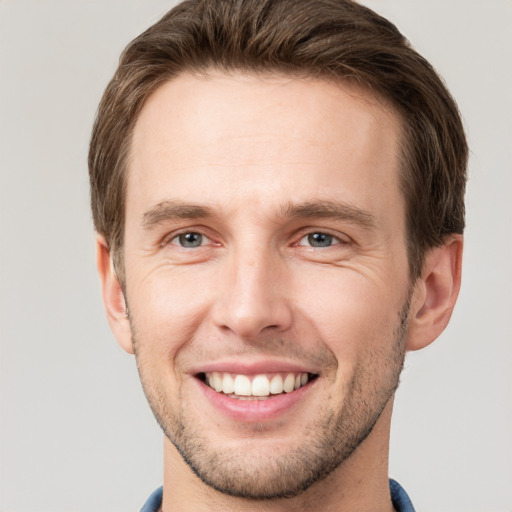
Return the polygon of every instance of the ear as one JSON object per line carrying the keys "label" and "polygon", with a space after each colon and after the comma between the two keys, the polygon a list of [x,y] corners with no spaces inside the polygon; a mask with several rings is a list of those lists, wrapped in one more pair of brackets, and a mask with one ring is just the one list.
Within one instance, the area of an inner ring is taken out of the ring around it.
{"label": "ear", "polygon": [[115,337],[120,346],[127,352],[132,354],[134,353],[129,319],[123,291],[114,269],[109,249],[105,239],[102,235],[96,234],[96,246],[97,268],[102,287],[102,295],[108,322]]}
{"label": "ear", "polygon": [[421,276],[415,284],[411,306],[409,327],[406,346],[408,350],[417,350],[425,347],[435,340],[445,329],[451,317],[460,288],[461,278],[463,239],[461,235],[451,235],[443,246],[431,249],[426,255]]}

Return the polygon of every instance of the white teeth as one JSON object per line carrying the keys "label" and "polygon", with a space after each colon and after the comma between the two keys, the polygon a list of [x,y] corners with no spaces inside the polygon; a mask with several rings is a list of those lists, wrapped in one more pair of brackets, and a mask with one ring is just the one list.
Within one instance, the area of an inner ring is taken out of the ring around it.
{"label": "white teeth", "polygon": [[261,374],[251,377],[241,374],[235,375],[228,373],[213,372],[205,374],[205,382],[214,390],[231,396],[235,395],[241,399],[251,399],[251,397],[263,399],[271,395],[275,395],[292,392],[307,384],[309,380],[308,373],[302,373],[274,374],[270,379],[266,374]]}
{"label": "white teeth", "polygon": [[220,374],[216,372],[214,372],[213,375],[213,379],[214,389],[218,392],[222,391],[223,385],[222,380],[223,382],[223,380]]}
{"label": "white teeth", "polygon": [[247,376],[243,375],[237,375],[234,381],[234,394],[241,396],[250,396],[252,391],[251,386],[251,381]]}
{"label": "white teeth", "polygon": [[253,378],[252,385],[252,396],[268,396],[270,393],[270,383],[268,378],[264,375],[259,375]]}
{"label": "white teeth", "polygon": [[279,375],[275,375],[270,382],[270,393],[273,394],[279,394],[283,393],[283,380],[281,376]]}
{"label": "white teeth", "polygon": [[295,390],[295,376],[292,374],[288,374],[285,379],[283,384],[283,388],[286,393],[289,393]]}
{"label": "white teeth", "polygon": [[230,394],[234,392],[234,380],[231,376],[230,374],[224,374],[223,380],[222,391],[225,394]]}

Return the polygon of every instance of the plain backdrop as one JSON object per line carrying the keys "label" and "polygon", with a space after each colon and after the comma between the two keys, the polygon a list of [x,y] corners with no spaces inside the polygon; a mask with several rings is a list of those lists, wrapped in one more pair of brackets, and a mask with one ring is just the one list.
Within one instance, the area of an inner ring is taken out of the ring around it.
{"label": "plain backdrop", "polygon": [[[95,269],[93,235],[88,203],[87,146],[96,107],[124,45],[163,14],[173,3],[161,0],[0,0],[0,377],[1,381],[0,512],[137,512],[149,493],[162,482],[161,435],[141,392],[133,359],[117,347],[105,321]],[[404,484],[420,512],[510,512],[512,508],[512,331],[512,151],[512,2],[508,0],[376,0],[365,3],[394,21],[444,77],[463,114],[471,148],[465,261],[461,296],[448,330],[428,349],[408,356],[401,386],[398,392],[392,429],[390,475]]]}

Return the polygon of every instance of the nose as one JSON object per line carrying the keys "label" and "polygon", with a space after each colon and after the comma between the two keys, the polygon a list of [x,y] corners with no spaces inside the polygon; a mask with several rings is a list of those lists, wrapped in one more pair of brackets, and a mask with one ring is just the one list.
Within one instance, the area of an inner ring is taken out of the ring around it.
{"label": "nose", "polygon": [[217,292],[218,299],[214,307],[214,322],[219,328],[233,332],[239,337],[248,340],[254,339],[263,333],[278,333],[283,332],[290,328],[292,321],[292,312],[290,300],[286,297],[288,292],[286,267],[284,262],[267,254],[256,255],[252,253],[235,255],[227,261],[221,277],[221,283]]}

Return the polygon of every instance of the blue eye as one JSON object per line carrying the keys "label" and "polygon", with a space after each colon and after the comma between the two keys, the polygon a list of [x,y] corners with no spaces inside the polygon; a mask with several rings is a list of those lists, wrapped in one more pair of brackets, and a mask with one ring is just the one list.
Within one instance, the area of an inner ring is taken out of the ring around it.
{"label": "blue eye", "polygon": [[320,232],[314,232],[316,233],[311,233],[303,237],[300,242],[301,245],[308,245],[312,247],[323,248],[332,246],[332,245],[341,242],[337,238],[329,234]]}
{"label": "blue eye", "polygon": [[199,233],[195,232],[186,232],[188,233],[183,233],[177,236],[171,241],[174,245],[178,245],[185,248],[194,248],[199,247],[203,244],[206,237]]}

